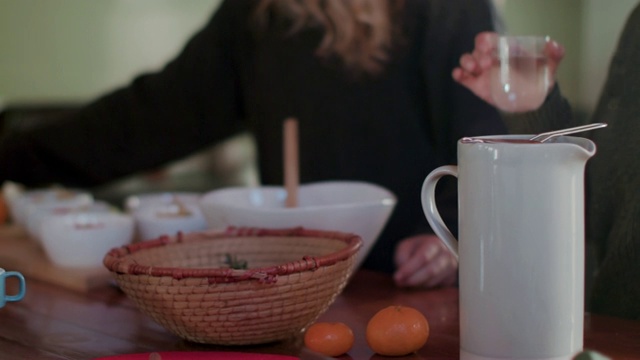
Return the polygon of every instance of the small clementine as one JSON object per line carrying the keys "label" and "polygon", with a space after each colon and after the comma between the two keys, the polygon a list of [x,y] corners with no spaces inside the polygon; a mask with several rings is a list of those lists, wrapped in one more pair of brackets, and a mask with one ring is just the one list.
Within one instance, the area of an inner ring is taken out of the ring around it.
{"label": "small clementine", "polygon": [[423,347],[429,336],[429,325],[427,320],[423,314],[415,308],[397,305],[393,305],[379,310],[369,321],[366,328],[366,340],[370,348],[378,354],[386,356],[403,356],[414,352]]}
{"label": "small clementine", "polygon": [[353,345],[354,341],[354,336],[350,327],[342,322],[317,322],[309,327],[305,333],[304,340],[305,346],[311,350],[327,356],[335,357],[347,353]]}

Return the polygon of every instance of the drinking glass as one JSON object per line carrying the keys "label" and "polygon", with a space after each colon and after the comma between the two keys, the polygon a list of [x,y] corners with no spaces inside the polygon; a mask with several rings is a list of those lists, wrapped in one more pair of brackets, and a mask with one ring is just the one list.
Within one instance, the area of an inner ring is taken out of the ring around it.
{"label": "drinking glass", "polygon": [[545,47],[550,38],[541,36],[497,36],[495,46],[494,59],[491,71],[491,96],[497,107],[505,111],[515,111],[534,110],[542,104],[547,94],[552,80],[548,65],[548,59],[545,53]]}

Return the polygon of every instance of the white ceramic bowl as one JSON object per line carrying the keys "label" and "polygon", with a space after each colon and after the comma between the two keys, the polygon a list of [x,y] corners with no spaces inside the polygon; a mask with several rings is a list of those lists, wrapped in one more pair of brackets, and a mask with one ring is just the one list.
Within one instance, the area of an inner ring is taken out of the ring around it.
{"label": "white ceramic bowl", "polygon": [[15,223],[23,227],[27,228],[28,219],[30,213],[42,207],[63,206],[80,206],[89,204],[93,202],[93,195],[89,192],[75,189],[55,188],[44,188],[40,189],[35,189],[26,191],[15,197],[10,203],[12,217]]}
{"label": "white ceramic bowl", "polygon": [[26,225],[27,232],[32,239],[36,240],[36,242],[41,243],[41,226],[44,220],[49,217],[56,217],[74,213],[114,212],[118,211],[113,206],[103,201],[95,201],[91,203],[80,205],[73,205],[65,204],[61,205],[53,204],[40,205],[32,208],[29,212]]}
{"label": "white ceramic bowl", "polygon": [[204,194],[200,201],[200,205],[210,228],[223,228],[232,226],[268,228],[287,228],[300,226],[311,229],[347,232],[359,235],[363,240],[363,246],[357,256],[356,266],[361,265],[386,224],[396,204],[396,196],[385,188],[371,183],[352,181],[328,181],[300,185],[298,197],[298,207],[292,208],[285,207],[286,190],[282,187],[276,186],[222,188]]}
{"label": "white ceramic bowl", "polygon": [[202,194],[195,192],[160,192],[156,193],[149,193],[133,195],[129,196],[125,199],[124,206],[125,211],[131,213],[143,208],[151,206],[168,205],[179,202],[183,204],[197,204]]}
{"label": "white ceramic bowl", "polygon": [[41,227],[42,234],[41,241],[47,255],[52,262],[59,266],[77,268],[96,268],[102,266],[102,261],[106,253],[113,248],[128,244],[133,240],[134,230],[134,218],[130,215],[121,213],[105,212],[95,212],[91,213],[74,213],[53,217],[48,217],[43,220]]}
{"label": "white ceramic bowl", "polygon": [[180,232],[184,233],[188,232],[204,230],[207,228],[207,223],[198,204],[162,204],[158,205],[149,205],[132,212],[136,223],[136,235],[138,240],[145,240],[154,239],[164,235],[172,236]]}

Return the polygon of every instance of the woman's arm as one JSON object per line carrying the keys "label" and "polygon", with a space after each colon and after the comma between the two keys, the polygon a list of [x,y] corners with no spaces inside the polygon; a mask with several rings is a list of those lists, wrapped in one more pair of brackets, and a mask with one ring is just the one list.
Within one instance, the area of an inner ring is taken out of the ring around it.
{"label": "woman's arm", "polygon": [[206,26],[191,39],[180,54],[160,72],[137,77],[128,87],[113,92],[89,104],[73,116],[55,121],[50,125],[29,131],[6,134],[0,145],[0,180],[12,180],[31,186],[43,185],[54,182],[72,186],[95,186],[140,171],[146,170],[185,156],[214,142],[239,131],[242,105],[239,100],[238,76],[234,56],[234,34],[245,31],[246,25],[240,22],[248,2],[234,0],[223,3]]}
{"label": "woman's arm", "polygon": [[557,84],[555,85],[550,92],[542,106],[536,110],[522,113],[503,113],[503,118],[511,134],[534,134],[581,125],[577,123],[577,118],[573,116],[572,109],[569,103],[562,95]]}

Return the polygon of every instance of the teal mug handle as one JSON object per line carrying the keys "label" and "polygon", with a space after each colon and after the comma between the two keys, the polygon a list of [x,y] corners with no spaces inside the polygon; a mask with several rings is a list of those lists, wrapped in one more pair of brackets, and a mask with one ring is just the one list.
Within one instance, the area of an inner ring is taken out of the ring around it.
{"label": "teal mug handle", "polygon": [[423,184],[421,195],[421,200],[424,213],[427,220],[435,234],[440,238],[457,259],[458,259],[458,241],[447,227],[437,209],[435,198],[435,189],[438,182],[443,176],[451,176],[458,177],[458,168],[454,165],[446,165],[434,169],[426,178]]}
{"label": "teal mug handle", "polygon": [[[3,273],[1,277],[0,290],[1,290],[0,297],[0,307],[4,306],[6,302],[13,302],[18,301],[23,299],[26,293],[26,282],[24,276],[19,272],[13,271],[9,271]],[[13,295],[9,295],[5,294],[5,283],[7,278],[14,277],[18,279],[19,283],[19,289],[18,293]]]}

